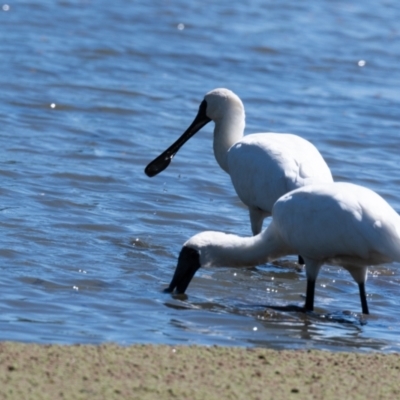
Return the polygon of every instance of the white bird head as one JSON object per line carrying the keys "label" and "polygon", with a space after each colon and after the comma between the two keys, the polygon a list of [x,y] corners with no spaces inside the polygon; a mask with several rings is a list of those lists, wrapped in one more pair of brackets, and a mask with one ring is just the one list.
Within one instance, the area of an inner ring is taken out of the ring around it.
{"label": "white bird head", "polygon": [[[240,98],[231,91],[227,89],[219,88],[211,91],[206,94],[204,99],[201,103],[197,114],[190,126],[186,130],[171,146],[155,159],[146,166],[145,172],[150,178],[158,174],[168,167],[172,159],[182,146],[195,134],[203,127],[212,120],[217,123],[223,120],[228,121],[239,128],[239,136],[243,135],[244,125],[244,108]],[[232,143],[228,142],[230,144],[225,146],[229,148]],[[231,141],[235,142],[237,139]]]}
{"label": "white bird head", "polygon": [[244,107],[242,102],[238,96],[230,90],[223,88],[217,88],[207,93],[204,98],[204,102],[206,103],[206,114],[212,121],[216,122],[225,118],[231,114],[237,116],[238,114],[240,118],[244,120]]}
{"label": "white bird head", "polygon": [[180,252],[176,269],[170,285],[165,291],[170,292],[185,293],[186,290],[196,272],[200,267],[218,264],[218,254],[215,250],[223,247],[226,243],[229,237],[234,237],[234,235],[228,235],[221,232],[206,231],[195,235],[185,242]]}

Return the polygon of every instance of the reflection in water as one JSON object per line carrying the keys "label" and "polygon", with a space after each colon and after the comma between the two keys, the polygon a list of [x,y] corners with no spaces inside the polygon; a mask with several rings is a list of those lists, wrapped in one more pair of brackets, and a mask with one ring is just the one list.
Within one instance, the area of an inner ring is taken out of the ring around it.
{"label": "reflection in water", "polygon": [[[364,329],[368,322],[369,316],[347,312],[327,313],[305,312],[303,308],[295,305],[282,306],[266,305],[238,304],[228,307],[223,304],[204,302],[190,302],[187,295],[172,295],[172,302],[166,301],[164,305],[175,310],[195,312],[199,310],[210,312],[216,315],[210,319],[217,320],[219,317],[222,321],[227,314],[247,317],[248,323],[252,320],[263,327],[262,338],[248,339],[250,343],[255,343],[259,346],[273,348],[284,348],[290,345],[290,339],[305,341],[307,347],[314,347],[313,342],[317,343],[319,348],[330,349],[346,348],[350,343],[360,350],[374,349],[378,350],[383,348],[388,344],[380,339],[365,340]],[[180,319],[172,319],[169,323],[179,330],[198,333],[205,328],[188,321]],[[259,329],[253,326],[253,330],[257,331]],[[279,335],[283,336],[280,340]]]}

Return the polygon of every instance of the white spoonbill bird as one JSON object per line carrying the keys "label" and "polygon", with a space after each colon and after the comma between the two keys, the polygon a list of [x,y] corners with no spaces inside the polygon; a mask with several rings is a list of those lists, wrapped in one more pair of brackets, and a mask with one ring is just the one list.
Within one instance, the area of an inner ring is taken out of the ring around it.
{"label": "white spoonbill bird", "polygon": [[260,133],[243,136],[245,125],[245,115],[243,103],[238,96],[228,89],[219,88],[213,90],[206,94],[204,99],[200,105],[198,113],[193,122],[180,138],[145,168],[145,173],[151,178],[166,169],[182,145],[211,120],[215,122],[213,147],[215,158],[222,169],[230,175],[234,187],[241,201],[248,207],[253,236],[261,232],[264,218],[270,216],[275,201],[284,194],[299,187],[318,182],[333,182],[330,170],[320,153],[310,142],[296,135],[275,133]]}
{"label": "white spoonbill bird", "polygon": [[243,238],[235,235],[218,232],[208,231],[197,234],[184,243],[172,281],[166,291],[184,293],[195,273],[201,266],[252,266],[259,265],[283,256],[293,254],[302,254],[306,267],[307,286],[305,306],[305,311],[313,311],[315,284],[321,266],[326,263],[341,266],[347,270],[358,284],[363,314],[369,313],[365,291],[365,284],[367,277],[368,266],[396,261],[400,263],[400,217],[386,201],[376,193],[364,187],[348,183],[328,183],[303,186],[282,196],[275,204],[272,211],[272,221],[266,230],[256,236]]}

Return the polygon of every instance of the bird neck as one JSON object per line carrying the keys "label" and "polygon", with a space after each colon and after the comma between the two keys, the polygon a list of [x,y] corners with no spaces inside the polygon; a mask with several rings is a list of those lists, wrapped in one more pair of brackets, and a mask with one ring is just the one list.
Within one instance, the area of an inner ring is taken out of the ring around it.
{"label": "bird neck", "polygon": [[268,228],[258,235],[251,237],[241,237],[234,235],[225,235],[220,237],[205,247],[201,249],[201,264],[205,266],[209,265],[220,266],[254,266],[263,264],[271,260],[290,254],[297,254],[294,250],[290,249],[282,239],[272,221]]}
{"label": "bird neck", "polygon": [[228,151],[234,143],[240,140],[243,136],[245,125],[245,114],[243,108],[237,107],[232,108],[232,109],[224,115],[224,117],[215,121],[214,136],[213,148],[215,157],[219,165],[225,172],[229,173],[227,158]]}

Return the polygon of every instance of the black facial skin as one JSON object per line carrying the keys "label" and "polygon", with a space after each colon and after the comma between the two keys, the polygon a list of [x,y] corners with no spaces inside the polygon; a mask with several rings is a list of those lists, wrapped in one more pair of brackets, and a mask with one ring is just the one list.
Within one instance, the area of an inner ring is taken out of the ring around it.
{"label": "black facial skin", "polygon": [[198,251],[194,249],[183,246],[179,255],[178,262],[174,275],[170,284],[168,288],[163,291],[169,293],[174,292],[178,294],[184,294],[187,288],[196,272],[200,267],[200,255]]}
{"label": "black facial skin", "polygon": [[203,100],[199,107],[199,110],[197,115],[189,127],[181,136],[178,140],[171,145],[171,146],[155,159],[146,166],[145,170],[146,176],[152,177],[158,174],[168,167],[172,159],[179,150],[184,144],[188,140],[204,126],[212,120],[206,115],[207,104],[205,100]]}

